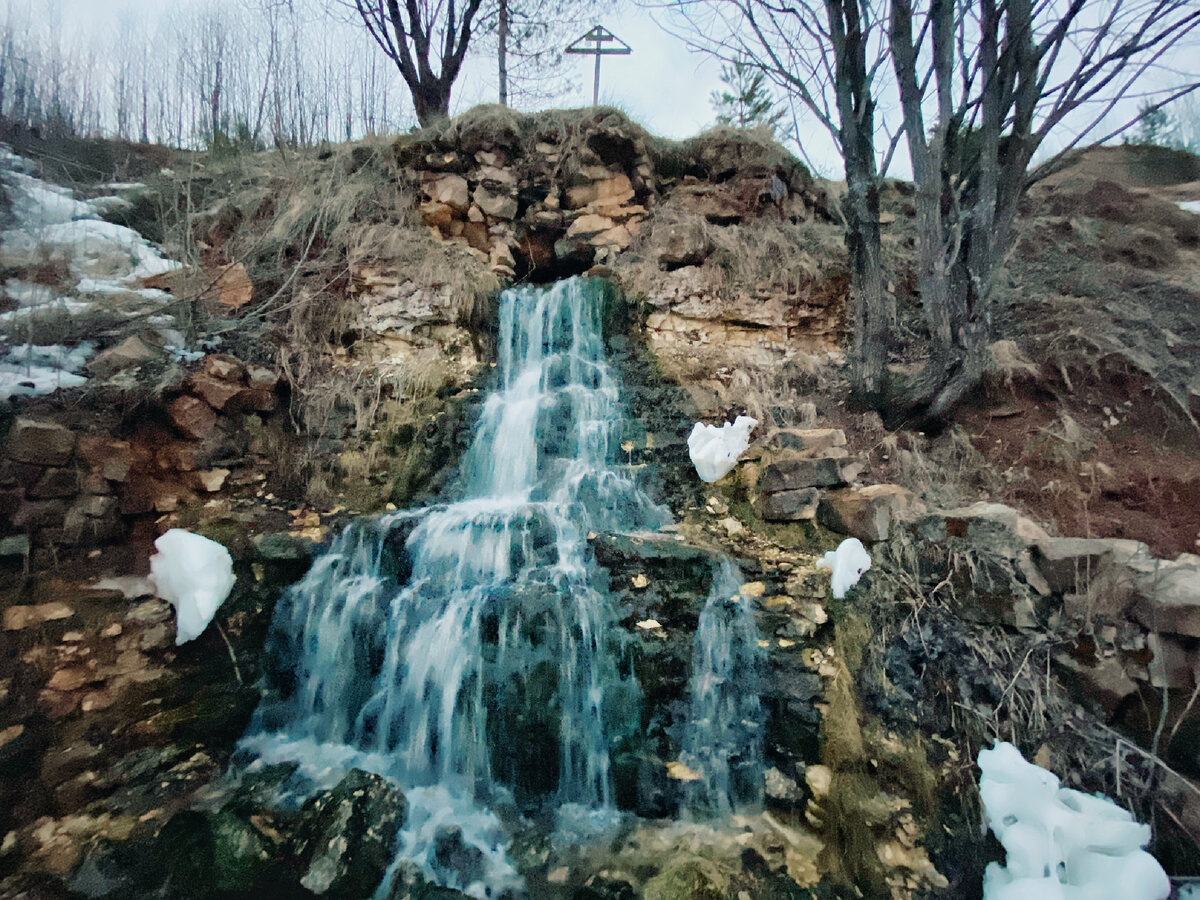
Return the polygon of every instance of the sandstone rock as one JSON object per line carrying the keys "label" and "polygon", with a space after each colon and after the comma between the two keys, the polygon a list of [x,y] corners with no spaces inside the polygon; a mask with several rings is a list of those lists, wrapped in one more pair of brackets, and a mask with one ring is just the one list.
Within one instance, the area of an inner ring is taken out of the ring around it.
{"label": "sandstone rock", "polygon": [[515,188],[518,180],[511,170],[500,167],[494,164],[482,164],[475,175],[477,181],[490,187]]}
{"label": "sandstone rock", "polygon": [[79,472],[73,468],[45,468],[38,479],[28,490],[28,496],[32,499],[46,499],[72,497],[79,492],[80,487]]}
{"label": "sandstone rock", "polygon": [[[433,201],[428,201],[423,203],[418,207],[418,211],[424,223],[442,231],[447,231],[454,218],[454,210],[450,205]],[[472,210],[477,208],[472,206]]]}
{"label": "sandstone rock", "polygon": [[1091,665],[1079,660],[1068,652],[1056,652],[1051,659],[1060,675],[1078,699],[1088,705],[1098,705],[1103,711],[1106,718],[1111,718],[1125,699],[1137,693],[1138,685],[1126,672],[1123,664],[1118,657],[1106,657]]}
{"label": "sandstone rock", "polygon": [[202,439],[211,433],[217,422],[217,415],[213,408],[199,398],[185,395],[178,398],[170,405],[168,412],[172,423],[186,436],[193,439]]}
{"label": "sandstone rock", "polygon": [[1058,538],[1045,538],[1036,543],[1034,558],[1040,571],[1052,590],[1057,593],[1085,593],[1091,583],[1106,567],[1126,565],[1137,559],[1150,560],[1149,548],[1141,542],[1118,539]]}
{"label": "sandstone rock", "polygon": [[212,287],[209,296],[218,309],[225,312],[236,311],[251,303],[253,296],[253,285],[244,264],[239,262],[219,268],[215,274],[209,272],[209,277],[212,281]]}
{"label": "sandstone rock", "polygon": [[765,464],[759,483],[760,490],[764,493],[773,493],[781,491],[790,491],[811,487],[833,487],[847,483],[857,476],[857,470],[843,458],[823,457],[815,458],[787,457]]}
{"label": "sandstone rock", "polygon": [[1146,560],[1132,561],[1137,571],[1135,598],[1130,612],[1133,618],[1152,632],[1164,632],[1200,639],[1200,557],[1182,553],[1175,561]]}
{"label": "sandstone rock", "polygon": [[591,245],[598,247],[608,247],[619,251],[628,247],[632,241],[632,236],[628,228],[622,225],[618,225],[591,237]]}
{"label": "sandstone rock", "polygon": [[804,488],[804,489],[780,491],[763,495],[761,517],[768,521],[791,521],[812,520],[816,518],[821,493],[815,488]]}
{"label": "sandstone rock", "polygon": [[241,389],[227,404],[227,409],[268,413],[274,412],[278,407],[279,399],[273,387],[252,386]]}
{"label": "sandstone rock", "polygon": [[427,174],[422,177],[422,191],[429,200],[448,206],[458,213],[465,214],[469,206],[469,185],[466,178],[455,174],[445,174],[441,175]]}
{"label": "sandstone rock", "polygon": [[20,605],[8,607],[3,613],[3,626],[5,630],[20,630],[49,621],[55,621],[69,618],[74,615],[74,610],[66,604],[58,601],[54,601],[36,605]]}
{"label": "sandstone rock", "polygon": [[519,207],[516,197],[509,193],[491,190],[481,184],[475,190],[473,194],[474,201],[487,216],[496,219],[512,220],[516,215]]}
{"label": "sandstone rock", "polygon": [[194,474],[201,489],[207,492],[216,492],[221,490],[230,474],[230,470],[223,468],[210,469],[212,470],[198,471]]}
{"label": "sandstone rock", "polygon": [[202,373],[192,376],[189,385],[191,391],[202,399],[215,410],[222,410],[230,400],[242,392],[243,388],[241,384],[216,378]]}
{"label": "sandstone rock", "polygon": [[85,666],[70,666],[56,671],[46,684],[48,688],[60,691],[71,691],[76,690],[86,684],[92,678],[92,673]]}
{"label": "sandstone rock", "polygon": [[98,378],[108,378],[120,371],[138,367],[163,358],[162,350],[149,344],[141,338],[135,335],[127,338],[121,343],[102,352],[89,361],[86,367],[89,372]]}
{"label": "sandstone rock", "polygon": [[918,512],[919,504],[908,490],[893,484],[879,484],[829,492],[822,497],[818,508],[817,519],[823,525],[833,531],[868,541],[888,540],[893,523]]}
{"label": "sandstone rock", "polygon": [[10,430],[8,444],[8,456],[14,460],[46,466],[64,466],[70,461],[75,448],[76,438],[74,433],[61,425],[18,418]]}
{"label": "sandstone rock", "polygon": [[107,480],[120,483],[127,479],[133,461],[132,447],[128,441],[121,441],[100,437],[85,437],[80,440],[80,453],[91,468]]}
{"label": "sandstone rock", "polygon": [[713,251],[714,245],[699,222],[669,225],[661,230],[655,228],[654,239],[660,248],[658,252],[658,262],[664,269],[671,270],[687,266],[696,266],[702,264]]}
{"label": "sandstone rock", "polygon": [[469,245],[475,249],[484,252],[488,252],[490,248],[490,236],[486,224],[479,222],[464,222],[462,234],[467,240]]}
{"label": "sandstone rock", "polygon": [[592,235],[607,231],[614,228],[615,224],[612,219],[595,214],[588,213],[578,217],[572,222],[567,231],[567,236]]}

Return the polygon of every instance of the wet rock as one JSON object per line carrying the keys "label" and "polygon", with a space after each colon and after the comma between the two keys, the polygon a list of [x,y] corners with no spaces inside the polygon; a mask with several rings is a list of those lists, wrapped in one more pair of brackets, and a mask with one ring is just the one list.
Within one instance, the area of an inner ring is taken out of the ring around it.
{"label": "wet rock", "polygon": [[301,885],[312,893],[347,900],[371,898],[395,856],[397,835],[405,820],[406,806],[404,796],[380,776],[353,769],[335,788],[309,801],[302,810],[298,854],[303,862],[304,872],[300,879]]}
{"label": "wet rock", "polygon": [[76,436],[72,431],[60,425],[19,418],[14,423],[9,433],[8,456],[13,460],[45,466],[65,466],[70,460],[75,450]]}
{"label": "wet rock", "polygon": [[692,861],[670,862],[655,876],[647,882],[643,890],[643,900],[724,900],[726,881],[713,862],[697,859]]}
{"label": "wet rock", "polygon": [[845,484],[854,479],[858,473],[855,467],[842,458],[827,457],[813,458],[791,457],[767,463],[763,468],[758,484],[763,494],[797,490],[813,487],[833,487]]}
{"label": "wet rock", "polygon": [[772,493],[764,493],[761,505],[761,516],[765,521],[791,521],[812,520],[816,518],[821,493],[815,488],[805,488],[806,489],[780,491]]}
{"label": "wet rock", "polygon": [[866,541],[888,540],[893,523],[914,514],[919,510],[918,502],[909,491],[895,484],[879,484],[860,488],[851,488],[827,493],[821,498],[817,515],[818,521],[830,530]]}
{"label": "wet rock", "polygon": [[245,390],[240,382],[227,381],[202,373],[194,376],[190,379],[190,389],[216,411],[224,409],[228,402]]}

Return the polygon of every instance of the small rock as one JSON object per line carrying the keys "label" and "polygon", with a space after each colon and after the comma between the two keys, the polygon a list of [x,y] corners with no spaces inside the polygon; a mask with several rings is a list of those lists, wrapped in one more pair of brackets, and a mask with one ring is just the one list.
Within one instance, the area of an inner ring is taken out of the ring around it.
{"label": "small rock", "polygon": [[71,497],[78,493],[80,488],[79,472],[73,468],[45,468],[35,483],[30,486],[27,493],[30,498],[35,500]]}
{"label": "small rock", "polygon": [[813,487],[832,487],[845,484],[857,477],[858,469],[843,458],[829,457],[810,458],[793,457],[776,460],[764,466],[759,482],[759,488],[764,494],[798,490]]}
{"label": "small rock", "polygon": [[744,532],[744,527],[740,521],[732,517],[727,517],[719,523],[725,530],[730,537],[735,536]]}
{"label": "small rock", "polygon": [[172,422],[183,434],[190,438],[199,440],[211,433],[217,422],[217,413],[204,401],[196,397],[186,395],[178,398],[170,405],[168,412]]}
{"label": "small rock", "polygon": [[74,615],[74,610],[65,603],[54,601],[36,605],[21,605],[8,607],[3,613],[3,626],[5,630],[20,630],[49,621],[54,621],[69,618]]}
{"label": "small rock", "polygon": [[8,446],[8,456],[13,460],[45,466],[65,466],[70,460],[75,450],[76,436],[72,431],[60,425],[19,418],[14,423],[9,433]]}
{"label": "small rock", "polygon": [[127,338],[119,344],[100,353],[87,363],[86,368],[93,375],[100,378],[109,378],[120,372],[163,359],[164,354],[162,350],[149,344],[140,337],[134,335]]}
{"label": "small rock", "polygon": [[209,492],[217,492],[221,490],[230,474],[230,470],[223,468],[219,468],[210,470],[196,471],[195,476],[202,490]]}
{"label": "small rock", "polygon": [[888,540],[893,522],[916,513],[921,508],[910,492],[895,484],[879,484],[830,492],[821,499],[818,508],[818,521],[830,530],[866,541]]}
{"label": "small rock", "polygon": [[218,411],[224,409],[228,402],[244,391],[242,383],[223,380],[201,373],[192,377],[189,383],[191,391],[205,401],[209,406]]}
{"label": "small rock", "polygon": [[761,504],[761,517],[767,521],[799,521],[815,519],[821,494],[817,488],[796,489],[763,494]]}

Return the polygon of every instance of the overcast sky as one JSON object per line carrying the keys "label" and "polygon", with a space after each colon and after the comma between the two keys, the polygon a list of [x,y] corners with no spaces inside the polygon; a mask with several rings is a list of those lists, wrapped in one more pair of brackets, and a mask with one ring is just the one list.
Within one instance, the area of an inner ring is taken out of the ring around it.
{"label": "overcast sky", "polygon": [[[721,87],[719,64],[709,56],[689,51],[684,41],[657,25],[655,16],[625,0],[623,13],[600,17],[599,21],[633,48],[630,56],[608,56],[602,62],[601,101],[620,107],[652,133],[671,138],[688,138],[713,123],[715,116],[709,96]],[[119,19],[131,15],[154,23],[181,6],[240,2],[236,0],[8,0],[9,4],[38,17],[59,16],[69,32],[73,27],[98,34],[110,29],[115,35]],[[457,112],[479,102],[495,102],[494,60],[480,58],[469,64],[455,84],[452,111]],[[819,173],[828,177],[842,177],[841,161],[829,137],[816,122],[802,120],[798,123],[808,160]],[[1200,48],[1194,43],[1164,61],[1172,68],[1147,80],[1146,87],[1159,88],[1177,84],[1200,69]],[[593,56],[567,57],[575,71],[574,90],[554,103],[560,106],[582,106],[591,103]],[[1110,118],[1113,125],[1136,114],[1138,100],[1130,99]],[[1065,134],[1048,141],[1047,152],[1054,152],[1062,145]],[[578,33],[583,34],[594,22],[579,22]],[[900,153],[897,175],[907,167]]]}

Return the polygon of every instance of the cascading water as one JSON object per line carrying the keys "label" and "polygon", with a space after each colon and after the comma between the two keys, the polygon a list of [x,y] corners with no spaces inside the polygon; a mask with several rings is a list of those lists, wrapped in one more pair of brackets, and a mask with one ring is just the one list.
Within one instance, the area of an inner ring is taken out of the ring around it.
{"label": "cascading water", "polygon": [[763,721],[757,681],[759,660],[758,633],[749,599],[741,595],[742,575],[727,559],[717,567],[693,642],[689,713],[682,742],[681,760],[702,777],[689,784],[686,810],[693,817],[707,818],[760,809],[763,797],[762,772]]}
{"label": "cascading water", "polygon": [[[588,550],[588,532],[653,530],[670,523],[669,515],[612,462],[624,427],[616,379],[605,359],[601,325],[606,284],[593,279],[571,279],[547,288],[513,288],[501,294],[496,387],[484,404],[478,428],[462,467],[461,500],[350,526],[278,604],[269,645],[277,669],[238,751],[248,765],[300,762],[298,793],[330,785],[355,766],[390,778],[406,790],[409,810],[400,859],[415,862],[434,880],[481,898],[521,890],[521,880],[505,858],[505,831],[486,805],[510,800],[523,807],[550,800],[579,822],[591,811],[613,808],[609,749],[639,727],[640,693],[613,606]],[[722,698],[710,711],[707,689],[696,692],[695,706],[709,724],[693,740],[696,757],[723,766],[705,802],[726,810],[731,802],[715,799],[732,781],[729,749],[708,760],[700,743],[743,736],[716,722],[729,707]],[[441,826],[457,828],[480,862],[470,874],[442,867],[433,849]],[[717,682],[739,661],[720,656],[728,626],[702,623],[704,654]]]}

